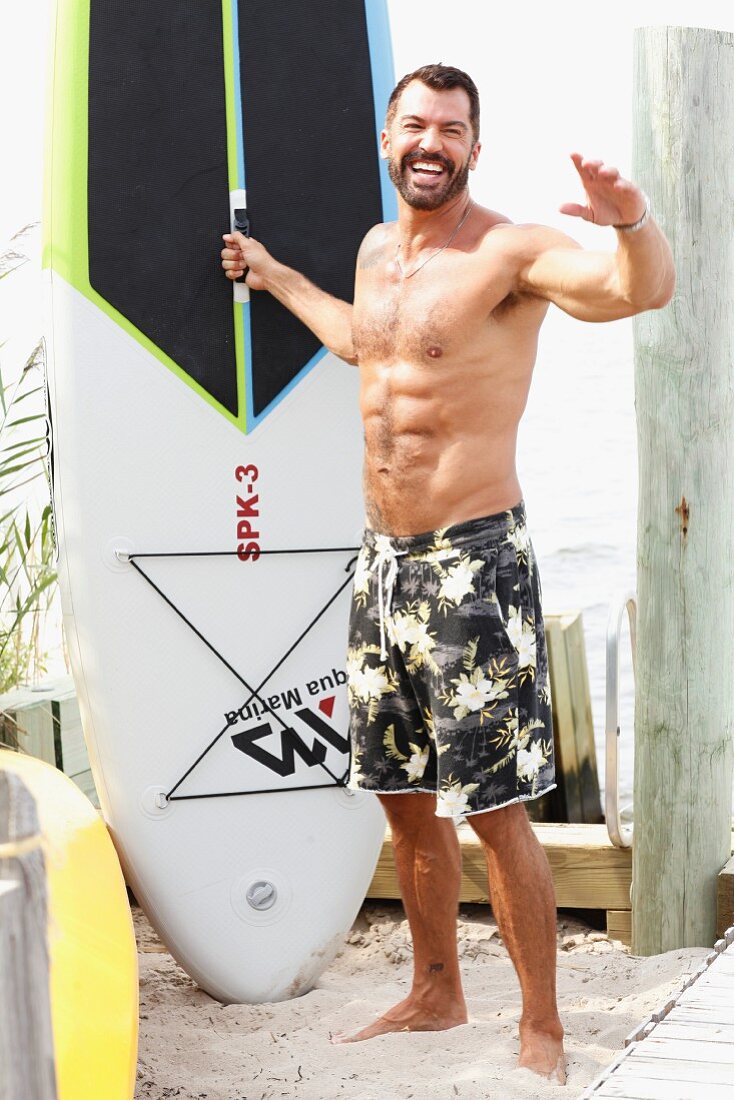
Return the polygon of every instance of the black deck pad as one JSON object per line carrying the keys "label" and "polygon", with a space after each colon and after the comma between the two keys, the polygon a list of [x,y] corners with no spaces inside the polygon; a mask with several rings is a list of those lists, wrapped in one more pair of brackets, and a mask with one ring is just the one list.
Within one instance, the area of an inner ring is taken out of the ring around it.
{"label": "black deck pad", "polygon": [[227,148],[221,0],[154,0],[90,0],[88,208],[90,282],[93,288],[235,416],[238,412],[232,291],[219,266],[220,233],[229,225]]}
{"label": "black deck pad", "polygon": [[[261,241],[282,262],[302,272],[323,289],[340,298],[352,301],[356,253],[363,236],[382,216],[371,65],[363,0],[277,0],[238,0],[238,14],[246,189],[252,236]],[[269,294],[251,294],[253,405],[256,416],[274,400],[321,347],[315,336]]]}

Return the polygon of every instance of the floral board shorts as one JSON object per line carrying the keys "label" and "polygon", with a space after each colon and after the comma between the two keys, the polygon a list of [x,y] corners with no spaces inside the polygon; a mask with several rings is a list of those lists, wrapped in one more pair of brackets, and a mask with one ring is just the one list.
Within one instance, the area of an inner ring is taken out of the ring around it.
{"label": "floral board shorts", "polygon": [[550,690],[538,571],[522,502],[505,512],[418,536],[390,537],[366,529],[355,572],[347,663],[352,759],[348,786],[384,794],[421,791],[437,794],[436,816],[456,818],[539,797],[555,787]]}

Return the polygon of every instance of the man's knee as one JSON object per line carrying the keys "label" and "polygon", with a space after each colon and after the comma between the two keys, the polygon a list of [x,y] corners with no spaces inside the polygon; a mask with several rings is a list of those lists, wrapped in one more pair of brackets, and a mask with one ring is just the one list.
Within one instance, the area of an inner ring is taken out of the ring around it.
{"label": "man's knee", "polygon": [[392,829],[409,829],[413,827],[419,827],[435,819],[436,796],[425,792],[406,793],[389,795],[377,794]]}
{"label": "man's knee", "polygon": [[450,819],[435,816],[436,795],[415,792],[415,794],[379,796],[386,813],[391,830],[393,851],[397,860],[407,856],[413,863],[414,871],[419,877],[432,876],[437,873],[448,883],[452,874],[461,875],[461,855],[454,822]]}
{"label": "man's knee", "polygon": [[472,828],[479,838],[491,847],[500,846],[508,835],[514,835],[530,827],[526,810],[523,803],[514,803],[510,805],[480,813],[469,815],[467,820]]}

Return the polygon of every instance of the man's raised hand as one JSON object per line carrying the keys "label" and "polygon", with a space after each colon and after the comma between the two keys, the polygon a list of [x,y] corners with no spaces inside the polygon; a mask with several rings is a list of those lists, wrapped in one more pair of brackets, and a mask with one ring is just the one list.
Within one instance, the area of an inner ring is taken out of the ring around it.
{"label": "man's raised hand", "polygon": [[581,179],[586,194],[587,204],[565,203],[559,207],[560,212],[585,219],[598,225],[628,225],[637,222],[644,213],[646,204],[644,194],[637,185],[620,176],[618,169],[605,165],[603,161],[585,159],[578,153],[572,153],[571,158]]}
{"label": "man's raised hand", "polygon": [[246,283],[252,290],[262,290],[266,288],[265,276],[269,265],[273,265],[273,259],[265,248],[258,242],[252,238],[245,237],[240,231],[222,235],[226,245],[221,252],[222,264],[226,277],[234,281],[247,270]]}

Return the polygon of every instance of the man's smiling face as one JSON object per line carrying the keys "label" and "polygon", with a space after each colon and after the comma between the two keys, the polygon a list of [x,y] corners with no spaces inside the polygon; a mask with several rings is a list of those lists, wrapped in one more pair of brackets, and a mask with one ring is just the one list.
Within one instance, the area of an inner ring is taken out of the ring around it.
{"label": "man's smiling face", "polygon": [[435,210],[460,193],[466,186],[469,171],[475,167],[481,144],[475,140],[470,119],[470,102],[467,93],[459,87],[439,92],[415,79],[405,88],[397,102],[395,116],[388,128],[382,132],[381,155],[387,160],[390,177],[398,192],[408,205],[419,210]]}

